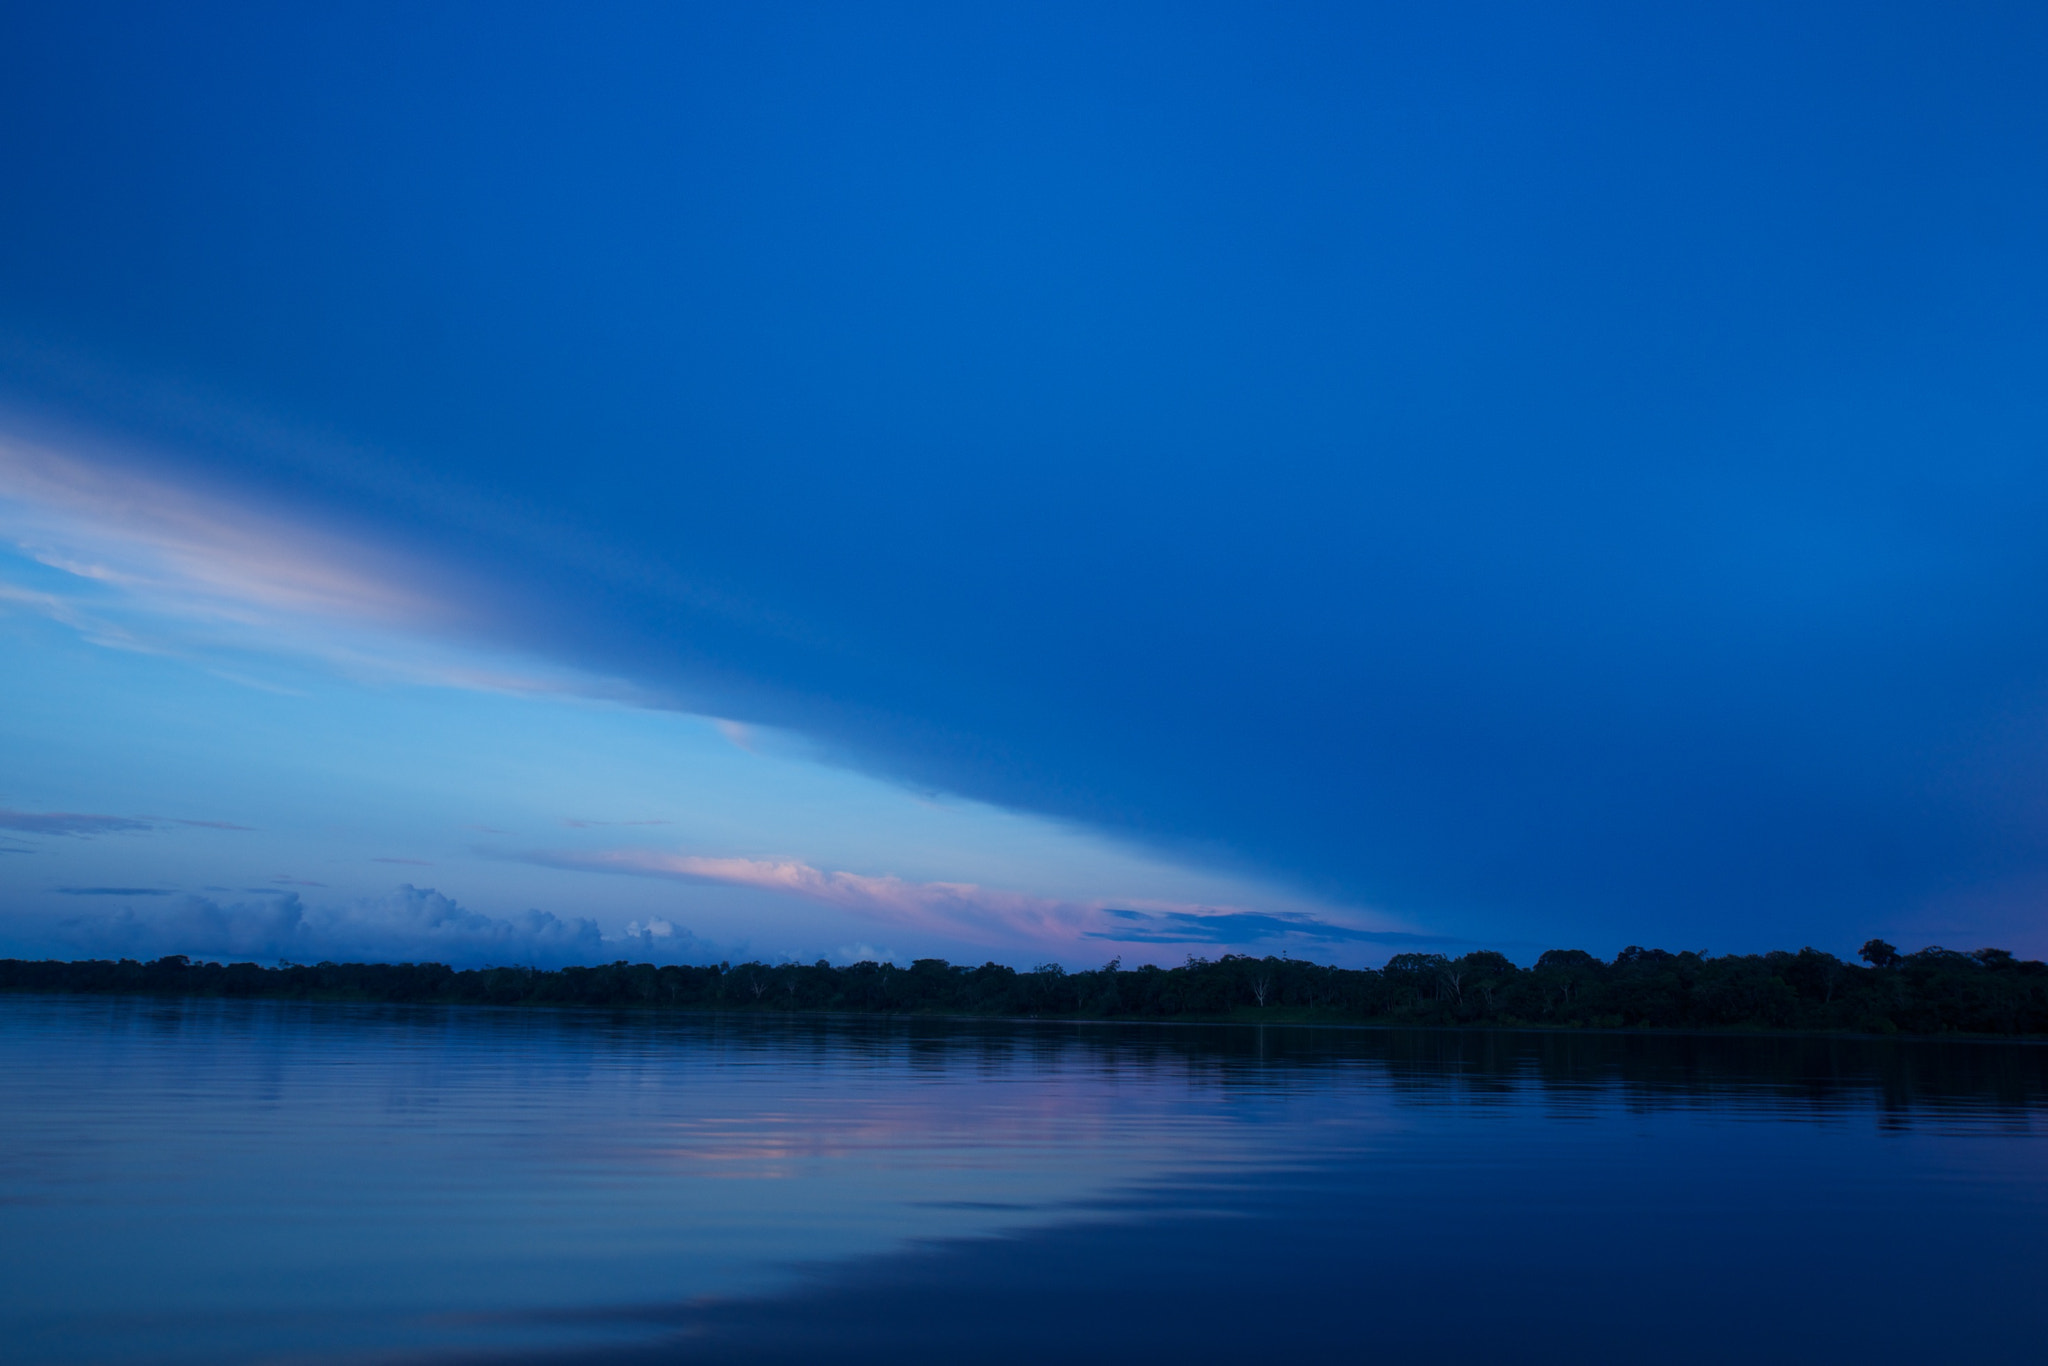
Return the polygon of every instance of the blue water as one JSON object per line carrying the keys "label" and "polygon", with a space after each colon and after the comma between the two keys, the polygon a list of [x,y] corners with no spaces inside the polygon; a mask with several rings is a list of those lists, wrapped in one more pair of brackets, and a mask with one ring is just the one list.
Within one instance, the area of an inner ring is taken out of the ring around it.
{"label": "blue water", "polygon": [[2048,1347],[2048,1047],[1811,1039],[841,1021],[17,997],[0,999],[0,1351],[8,1362],[1233,1361],[1388,1358],[1442,1361],[2044,1361]]}

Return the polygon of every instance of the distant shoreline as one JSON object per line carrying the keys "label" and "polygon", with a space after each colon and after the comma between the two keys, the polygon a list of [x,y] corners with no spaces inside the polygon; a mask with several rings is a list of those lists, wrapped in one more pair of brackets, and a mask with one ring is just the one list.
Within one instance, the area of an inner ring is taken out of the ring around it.
{"label": "distant shoreline", "polygon": [[1991,949],[1968,954],[1935,948],[1904,956],[1873,940],[1861,967],[1815,951],[1716,957],[1631,948],[1606,961],[1579,951],[1551,951],[1525,970],[1498,954],[1399,955],[1380,969],[1344,969],[1280,958],[1231,955],[1172,968],[1109,966],[1070,974],[1052,965],[1026,972],[991,963],[969,968],[930,958],[912,963],[663,965],[619,963],[594,967],[454,969],[440,964],[334,963],[299,965],[194,962],[180,955],[156,960],[0,960],[0,992],[414,1004],[576,1007],[679,1013],[1080,1023],[1156,1023],[1364,1028],[1473,1028],[1575,1032],[2037,1040],[2048,1038],[2048,965]]}
{"label": "distant shoreline", "polygon": [[270,995],[238,996],[184,992],[129,991],[103,992],[0,988],[0,998],[30,996],[171,1001],[256,1001],[325,1006],[404,1006],[459,1011],[539,1012],[636,1015],[657,1018],[706,1018],[776,1022],[807,1020],[836,1023],[918,1023],[972,1025],[1075,1025],[1129,1027],[1325,1030],[1351,1033],[1422,1032],[1454,1034],[1491,1033],[1567,1038],[1596,1037],[1696,1038],[1730,1040],[1810,1039],[1865,1043],[1996,1043],[2048,1047],[2048,1033],[1994,1034],[1955,1031],[1927,1034],[1796,1027],[1601,1025],[1490,1022],[1438,1023],[1272,1014],[1142,1016],[1016,1015],[921,1011],[864,1011],[809,1008],[714,1006],[669,1007],[627,1003],[602,1005],[556,1002],[497,1003],[454,1000],[393,1001],[359,996],[325,995]]}

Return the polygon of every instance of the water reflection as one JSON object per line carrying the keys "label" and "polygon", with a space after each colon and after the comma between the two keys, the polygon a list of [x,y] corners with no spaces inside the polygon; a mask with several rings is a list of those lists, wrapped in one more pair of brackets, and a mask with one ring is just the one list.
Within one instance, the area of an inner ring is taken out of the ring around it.
{"label": "water reflection", "polygon": [[[1501,1344],[1423,1331],[1435,1319],[1496,1324],[1523,1359],[1546,1359],[1529,1326],[1548,1324],[1558,1352],[1623,1352],[1623,1336],[1699,1315],[1769,1330],[1745,1355],[1838,1351],[1857,1302],[1891,1296],[1857,1350],[1882,1361],[1957,1347],[2004,1360],[2044,1324],[2026,1278],[2048,1268],[2034,1232],[2048,1196],[2039,1135],[2048,1097],[2048,1048],[1804,1038],[940,1023],[313,1006],[279,1002],[0,999],[0,1330],[20,1361],[219,1361],[441,1353],[721,1359],[1068,1359],[1164,1351],[1186,1361],[1296,1347],[1378,1347],[1474,1361]],[[1962,1327],[1931,1307],[1945,1293],[1994,1307]],[[1668,1360],[1729,1343],[1696,1334],[1663,1343]]]}

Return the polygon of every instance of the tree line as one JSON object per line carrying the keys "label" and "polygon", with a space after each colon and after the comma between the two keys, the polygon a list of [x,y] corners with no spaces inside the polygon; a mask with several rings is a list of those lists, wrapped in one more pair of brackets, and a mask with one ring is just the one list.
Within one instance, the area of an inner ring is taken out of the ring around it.
{"label": "tree line", "polygon": [[1346,969],[1285,957],[1189,958],[1183,966],[1124,968],[1115,960],[1094,971],[1069,972],[1052,963],[1024,972],[992,962],[973,967],[922,958],[905,967],[869,961],[847,965],[749,962],[694,966],[619,963],[554,969],[510,966],[460,970],[436,963],[219,964],[172,955],[152,962],[0,960],[0,990],[453,1004],[584,1006],[670,1010],[809,1011],[1026,1017],[1316,1021],[1424,1025],[1833,1030],[1874,1033],[2048,1035],[2048,965],[1998,949],[1963,952],[1931,947],[1908,955],[1872,939],[1854,964],[1816,950],[1717,956],[1629,947],[1607,961],[1580,950],[1550,950],[1527,969],[1496,952],[1397,955],[1379,969]]}

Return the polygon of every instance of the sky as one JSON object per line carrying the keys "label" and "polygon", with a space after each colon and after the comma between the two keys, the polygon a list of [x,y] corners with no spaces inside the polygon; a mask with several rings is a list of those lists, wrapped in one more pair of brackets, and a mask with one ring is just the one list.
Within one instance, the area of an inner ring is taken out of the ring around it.
{"label": "sky", "polygon": [[1855,948],[1867,938],[2048,953],[2048,108],[2048,13],[2030,5],[944,5],[152,7],[81,3],[0,11],[0,954],[535,961],[916,958],[1096,966],[1252,951],[1364,964],[1408,951]]}

